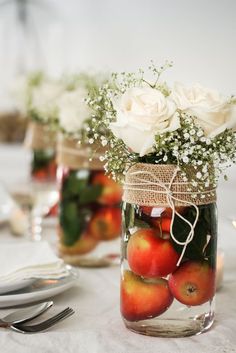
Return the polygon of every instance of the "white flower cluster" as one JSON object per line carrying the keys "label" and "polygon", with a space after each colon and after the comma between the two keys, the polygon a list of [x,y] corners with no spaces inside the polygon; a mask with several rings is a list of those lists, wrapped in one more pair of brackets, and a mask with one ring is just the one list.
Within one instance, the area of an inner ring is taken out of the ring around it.
{"label": "white flower cluster", "polygon": [[57,106],[60,101],[62,95],[64,90],[63,84],[59,81],[50,79],[45,77],[38,85],[32,87],[30,104],[29,108],[32,115],[37,117],[39,121],[45,124],[49,124],[56,119],[57,111]]}
{"label": "white flower cluster", "polygon": [[[198,132],[208,138],[207,141],[223,132],[227,129],[236,129],[236,106],[231,104],[216,92],[202,87],[198,84],[188,89],[179,83],[176,83],[170,95],[165,97],[159,89],[148,87],[133,87],[128,89],[118,98],[113,102],[116,113],[116,121],[110,124],[110,128],[115,136],[120,139],[134,152],[138,153],[141,157],[151,152],[155,144],[155,136],[179,129],[180,127],[180,112],[193,116],[196,123],[202,127],[203,131]],[[196,132],[193,128],[189,133],[192,135]],[[185,136],[189,136],[187,131]]]}
{"label": "white flower cluster", "polygon": [[65,134],[72,137],[79,138],[83,134],[82,130],[90,129],[88,128],[85,123],[91,116],[91,110],[87,104],[86,101],[90,90],[97,90],[97,76],[85,74],[83,73],[64,76],[59,79],[52,79],[41,73],[33,73],[23,79],[19,80],[15,83],[14,93],[16,98],[18,97],[18,105],[22,111],[24,110],[30,119],[46,125],[50,128],[54,130],[60,131]]}
{"label": "white flower cluster", "polygon": [[180,166],[185,179],[189,181],[188,171],[190,165],[195,170],[194,177],[191,177],[192,186],[202,188],[216,184],[220,173],[231,163],[236,161],[236,105],[233,99],[228,100],[215,91],[208,89],[196,84],[189,88],[177,82],[171,90],[166,84],[159,83],[160,71],[152,68],[153,73],[157,78],[153,84],[146,81],[143,76],[143,71],[135,80],[135,75],[122,73],[121,77],[116,74],[112,75],[113,81],[102,86],[96,96],[88,99],[88,103],[94,112],[94,120],[91,124],[90,128],[96,138],[104,145],[109,145],[105,156],[106,162],[106,170],[111,173],[114,178],[120,179],[130,165],[139,162],[145,163],[174,164]]}
{"label": "white flower cluster", "polygon": [[90,117],[91,113],[90,109],[86,103],[85,100],[88,94],[88,90],[83,86],[81,87],[76,87],[74,90],[64,91],[59,101],[57,106],[58,110],[58,122],[60,129],[64,132],[68,134],[76,135],[82,128],[85,121]]}
{"label": "white flower cluster", "polygon": [[14,95],[17,108],[23,113],[28,116],[29,119],[40,122],[44,124],[49,124],[56,119],[58,101],[59,101],[64,90],[64,86],[60,80],[53,79],[40,72],[35,72],[26,76],[18,78],[15,82],[12,90]]}

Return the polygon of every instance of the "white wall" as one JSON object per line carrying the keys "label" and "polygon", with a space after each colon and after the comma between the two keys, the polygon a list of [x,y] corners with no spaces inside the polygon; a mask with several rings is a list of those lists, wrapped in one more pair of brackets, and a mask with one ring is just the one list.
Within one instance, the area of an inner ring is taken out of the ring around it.
{"label": "white wall", "polygon": [[[32,67],[42,66],[54,74],[67,70],[84,69],[88,68],[118,70],[135,70],[136,68],[148,66],[150,58],[161,64],[167,59],[174,61],[174,68],[165,76],[169,80],[180,80],[187,83],[198,81],[204,85],[218,89],[227,94],[234,93],[236,80],[235,69],[236,48],[235,44],[236,24],[235,18],[236,10],[236,0],[230,0],[63,0],[38,0],[39,5],[44,3],[49,5],[50,10],[46,14],[42,9],[31,13],[31,23],[33,30],[30,41],[31,50],[27,54],[27,66]],[[0,9],[0,63],[1,71],[0,82],[6,82],[12,74],[17,53],[17,42],[19,54],[19,31],[14,29],[14,19],[13,12]],[[38,56],[34,47],[41,48],[42,56]],[[38,40],[32,40],[37,32]]]}
{"label": "white wall", "polygon": [[218,88],[228,93],[235,92],[236,77],[235,70],[236,48],[235,42],[236,32],[236,0],[118,0],[76,0],[62,1],[54,0],[58,3],[64,4],[65,12],[69,25],[67,30],[70,34],[65,42],[64,61],[66,67],[72,67],[76,66],[84,68],[89,67],[106,68],[118,70],[131,70],[149,64],[149,60],[153,59],[161,64],[165,59],[173,60],[175,65],[169,76],[174,79],[182,80],[188,82],[199,81],[206,85]]}

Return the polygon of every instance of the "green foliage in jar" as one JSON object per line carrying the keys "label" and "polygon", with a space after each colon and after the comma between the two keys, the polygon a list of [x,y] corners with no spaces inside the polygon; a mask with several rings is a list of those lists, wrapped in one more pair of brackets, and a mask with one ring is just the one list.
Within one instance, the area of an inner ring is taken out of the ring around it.
{"label": "green foliage in jar", "polygon": [[[211,266],[214,267],[216,266],[216,260],[215,256],[216,246],[217,230],[216,223],[217,225],[216,216],[216,208],[215,204],[209,204],[207,205],[202,205],[198,206],[199,212],[199,216],[198,221],[194,230],[194,236],[191,242],[187,246],[184,255],[187,258],[193,260],[204,260],[208,261]],[[190,226],[176,215],[174,219],[173,228],[173,233],[175,237],[178,241],[182,242],[186,241],[188,235],[190,231]],[[183,215],[186,220],[193,224],[196,216],[196,210],[192,207],[187,207]],[[171,237],[171,240],[176,251],[181,254],[183,247],[182,245],[178,245]]]}
{"label": "green foliage in jar", "polygon": [[81,170],[79,171],[70,171],[63,181],[61,198],[60,207],[60,225],[62,229],[63,233],[63,240],[64,244],[68,246],[72,246],[82,235],[86,230],[87,223],[91,216],[93,204],[97,201],[102,192],[103,187],[100,185],[90,185],[90,172],[86,170]]}
{"label": "green foliage in jar", "polygon": [[32,172],[42,169],[46,167],[50,164],[51,161],[55,159],[55,151],[52,149],[47,149],[43,150],[35,150],[33,151],[32,168]]}

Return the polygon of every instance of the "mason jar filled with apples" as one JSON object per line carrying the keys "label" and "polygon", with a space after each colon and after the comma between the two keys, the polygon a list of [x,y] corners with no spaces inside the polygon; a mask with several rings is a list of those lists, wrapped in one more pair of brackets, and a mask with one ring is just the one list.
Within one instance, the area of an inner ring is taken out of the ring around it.
{"label": "mason jar filled with apples", "polygon": [[[213,192],[204,203],[200,195],[193,202],[188,194],[182,196],[185,185],[180,176],[176,183],[174,191],[170,192],[163,189],[161,180],[159,186],[150,183],[150,173],[143,173],[141,181],[138,172],[139,166],[133,166],[127,174],[124,187],[122,251],[121,258],[121,313],[126,327],[141,334],[168,337],[180,337],[194,335],[208,330],[213,323],[216,268],[217,234],[217,219],[215,197]],[[161,175],[172,174],[172,168],[166,167],[167,171]],[[155,204],[155,200],[159,200],[160,204]],[[157,170],[155,165],[151,170]]]}
{"label": "mason jar filled with apples", "polygon": [[47,148],[43,149],[36,149],[32,150],[31,167],[31,176],[33,180],[40,182],[44,182],[56,180],[56,172],[57,168],[55,159],[56,155],[55,153],[55,149],[51,148]]}
{"label": "mason jar filled with apples", "polygon": [[24,145],[31,150],[31,167],[30,172],[32,180],[38,182],[51,182],[56,180],[56,172],[57,168],[56,163],[56,136],[55,132],[49,130],[47,126],[40,123],[31,121],[28,126],[25,138]]}
{"label": "mason jar filled with apples", "polygon": [[85,147],[81,148],[73,141],[64,139],[60,144],[58,155],[58,177],[60,194],[59,211],[59,223],[58,227],[59,241],[59,252],[65,261],[73,265],[89,267],[99,267],[106,266],[119,259],[120,240],[121,230],[121,199],[122,193],[121,186],[106,175],[103,169],[103,165],[99,159],[94,156],[90,162],[88,156],[89,151]]}

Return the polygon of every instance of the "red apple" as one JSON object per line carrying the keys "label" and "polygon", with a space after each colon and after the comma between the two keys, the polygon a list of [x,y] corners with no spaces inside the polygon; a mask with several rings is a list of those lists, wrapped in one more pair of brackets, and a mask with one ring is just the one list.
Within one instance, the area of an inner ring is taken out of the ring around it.
{"label": "red apple", "polygon": [[49,163],[48,168],[48,175],[50,179],[56,179],[57,167],[56,161],[54,160],[53,160]]}
{"label": "red apple", "polygon": [[62,245],[64,244],[61,241],[59,244],[59,251],[63,256],[63,254],[68,255],[82,255],[87,253],[91,251],[97,246],[98,242],[98,240],[89,235],[90,234],[85,233],[71,246]]}
{"label": "red apple", "polygon": [[171,219],[172,218],[163,217],[165,218],[160,217],[162,218],[153,218],[151,222],[151,223],[155,228],[163,230],[162,231],[162,233],[169,233],[170,235]]}
{"label": "red apple", "polygon": [[127,257],[130,268],[133,272],[139,275],[146,277],[163,277],[174,271],[176,269],[176,265],[179,258],[178,254],[175,250],[170,240],[160,238],[160,231],[157,229],[138,229],[130,238],[127,247]]}
{"label": "red apple", "polygon": [[171,219],[169,218],[161,218],[161,228],[163,232],[170,233],[171,223]]}
{"label": "red apple", "polygon": [[56,175],[57,167],[55,160],[51,160],[46,166],[41,168],[34,171],[32,171],[32,175],[33,179],[40,181],[54,180],[56,179]]}
{"label": "red apple", "polygon": [[[160,229],[161,227],[162,234],[162,238],[167,239],[171,238],[170,237],[171,222],[172,214],[172,209],[170,208],[166,208],[161,215],[161,217],[156,217],[151,219],[151,223],[154,227]],[[182,214],[186,208],[184,207],[178,206],[180,207],[176,207],[176,211],[180,214]],[[169,237],[168,235],[169,233]]]}
{"label": "red apple", "polygon": [[44,181],[48,178],[47,173],[48,172],[44,169],[39,169],[37,170],[32,172],[32,178],[37,181]]}
{"label": "red apple", "polygon": [[212,269],[206,261],[187,261],[180,266],[169,278],[169,286],[172,293],[176,299],[182,303],[190,306],[194,306],[203,304],[212,299],[214,295],[215,289],[215,270]]}
{"label": "red apple", "polygon": [[139,210],[146,215],[151,216],[152,211],[153,207],[149,206],[141,206],[140,205]]}
{"label": "red apple", "polygon": [[121,281],[121,312],[123,316],[126,320],[132,321],[143,320],[155,317],[160,315],[167,310],[173,301],[173,297],[169,290],[168,283],[165,279],[160,278],[156,279],[153,283],[147,281],[136,275],[130,271],[126,270],[123,274]]}
{"label": "red apple", "polygon": [[[165,218],[171,218],[172,216],[172,212],[173,212],[171,208],[165,208],[164,212],[162,213],[162,217]],[[175,208],[176,212],[180,213],[178,214],[183,214],[186,208],[185,206],[176,206]]]}
{"label": "red apple", "polygon": [[121,212],[120,208],[114,207],[104,207],[100,209],[93,215],[88,227],[88,231],[95,239],[102,240],[110,240],[118,237],[121,233]]}
{"label": "red apple", "polygon": [[98,172],[94,177],[92,180],[92,184],[95,185],[99,185],[103,186],[102,193],[98,199],[98,202],[103,205],[113,205],[117,204],[121,202],[122,194],[122,189],[120,185],[102,172]]}

